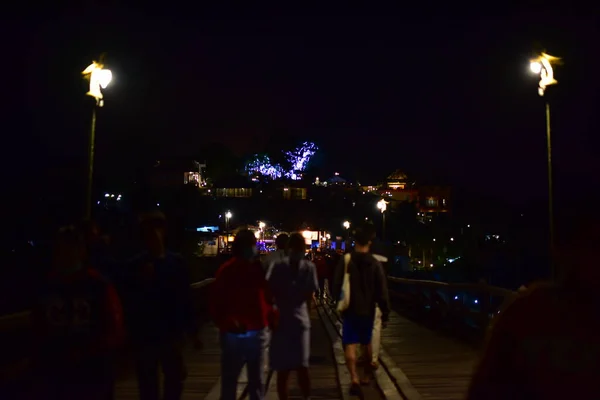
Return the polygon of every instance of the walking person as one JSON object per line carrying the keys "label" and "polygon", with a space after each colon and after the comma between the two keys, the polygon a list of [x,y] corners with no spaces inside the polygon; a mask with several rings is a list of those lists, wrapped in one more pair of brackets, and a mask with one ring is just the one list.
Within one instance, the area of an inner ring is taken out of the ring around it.
{"label": "walking person", "polygon": [[264,355],[268,340],[267,328],[276,324],[276,312],[272,303],[273,296],[270,291],[261,262],[257,259],[258,254],[255,235],[250,230],[242,230],[236,235],[232,248],[233,258],[221,265],[216,274],[215,280],[212,285],[209,306],[211,316],[220,331],[221,353],[221,400],[236,400],[238,379],[244,364],[247,370],[249,396],[250,400],[262,400],[264,396]]}
{"label": "walking person", "polygon": [[379,305],[382,313],[382,324],[387,324],[390,308],[388,292],[383,267],[369,252],[374,230],[372,224],[365,223],[354,232],[355,245],[354,251],[344,257],[336,269],[332,291],[332,295],[337,299],[341,298],[345,273],[349,274],[350,301],[346,309],[342,311],[343,326],[342,341],[344,346],[346,362],[352,381],[350,392],[353,396],[361,394],[360,384],[369,384],[372,373],[370,362],[365,365],[365,377],[360,381],[357,369],[357,346],[361,344],[363,352],[368,360],[372,360],[372,348],[371,344],[376,306]]}
{"label": "walking person", "polygon": [[33,346],[33,366],[35,379],[40,391],[34,398],[69,400],[89,399],[108,400],[114,397],[114,353],[123,341],[124,333],[122,308],[114,287],[86,262],[87,257],[83,235],[73,227],[67,227],[60,230],[57,236],[54,249],[53,269],[40,299],[33,308],[33,321],[36,340]]}
{"label": "walking person", "polygon": [[288,243],[289,239],[289,235],[283,233],[278,235],[275,242],[277,249],[276,251],[266,256],[264,260],[263,265],[266,272],[271,264],[283,261],[286,255],[286,250]]}
{"label": "walking person", "polygon": [[[374,324],[371,344],[372,350],[372,355],[371,360],[365,360],[366,362],[370,362],[373,370],[377,369],[379,365],[379,356],[381,344],[381,330],[386,328],[387,324],[382,322],[382,313],[378,303],[376,305]],[[374,258],[381,263],[384,273],[386,269],[385,266],[389,259],[384,254],[386,253],[382,243],[378,242],[374,236],[370,251]],[[383,281],[387,288],[387,278]]]}
{"label": "walking person", "polygon": [[311,390],[309,371],[310,343],[310,335],[311,323],[309,310],[315,294],[319,289],[315,265],[304,257],[306,245],[304,237],[300,233],[295,233],[290,236],[288,248],[288,257],[281,262],[271,264],[266,276],[271,288],[275,303],[279,311],[279,322],[272,334],[270,349],[270,367],[277,372],[277,388],[279,400],[288,400],[289,377],[292,370],[296,372],[300,390],[304,399],[309,399]]}
{"label": "walking person", "polygon": [[126,315],[135,355],[140,400],[156,400],[160,399],[158,370],[160,365],[164,376],[163,400],[177,400],[181,398],[187,373],[182,354],[186,333],[197,348],[202,347],[194,314],[188,272],[182,257],[167,250],[166,245],[166,219],[162,213],[156,212],[143,215],[140,226],[145,251],[132,262],[124,291],[128,294],[126,305]]}

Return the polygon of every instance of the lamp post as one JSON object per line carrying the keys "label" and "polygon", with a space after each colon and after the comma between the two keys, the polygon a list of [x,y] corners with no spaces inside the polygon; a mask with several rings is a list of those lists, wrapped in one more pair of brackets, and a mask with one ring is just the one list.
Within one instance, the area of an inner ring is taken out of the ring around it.
{"label": "lamp post", "polygon": [[90,219],[91,215],[93,177],[94,167],[95,145],[96,108],[104,106],[103,96],[101,89],[105,89],[112,80],[112,73],[109,69],[105,69],[102,62],[93,61],[82,73],[85,79],[89,79],[89,90],[87,94],[95,99],[95,103],[92,110],[89,144],[88,184],[87,188],[86,205],[86,218]]}
{"label": "lamp post", "polygon": [[381,199],[377,204],[377,208],[381,211],[382,217],[382,240],[385,240],[385,212],[387,208],[387,202],[383,199]]}
{"label": "lamp post", "polygon": [[[553,202],[553,185],[552,162],[551,128],[550,117],[550,107],[549,102],[546,98],[545,105],[546,128],[547,150],[548,186],[549,225],[551,258],[550,258],[552,278],[557,278],[556,274],[555,265],[553,261],[553,253],[555,241]],[[548,86],[557,84],[554,75],[552,65],[558,63],[561,59],[542,52],[540,55],[530,61],[530,68],[533,73],[540,76],[538,94],[543,97]]]}
{"label": "lamp post", "polygon": [[226,232],[229,232],[229,222],[232,217],[232,213],[229,211],[228,210],[225,214],[226,230]]}

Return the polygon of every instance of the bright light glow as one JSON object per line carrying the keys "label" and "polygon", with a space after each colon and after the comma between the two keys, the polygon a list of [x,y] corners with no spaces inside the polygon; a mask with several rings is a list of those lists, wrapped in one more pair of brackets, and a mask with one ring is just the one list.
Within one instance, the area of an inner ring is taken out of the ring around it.
{"label": "bright light glow", "polygon": [[430,267],[433,267],[434,265],[435,264],[430,264]]}
{"label": "bright light glow", "polygon": [[350,222],[348,221],[344,221],[343,224],[342,224],[345,229],[349,229],[350,227]]}
{"label": "bright light glow", "polygon": [[312,237],[312,232],[311,232],[307,230],[306,230],[302,232],[303,237],[306,239],[311,239]]}
{"label": "bright light glow", "polygon": [[331,239],[331,235],[328,233],[327,235],[326,233],[326,238],[329,239]]}
{"label": "bright light glow", "polygon": [[231,219],[232,217],[232,213],[229,211],[227,211],[225,215],[226,219]]}
{"label": "bright light glow", "polygon": [[266,224],[264,222],[260,221],[259,223],[259,227],[261,230],[265,228]]}
{"label": "bright light glow", "polygon": [[433,242],[437,241],[435,240],[437,239],[433,238]]}
{"label": "bright light glow", "polygon": [[110,194],[107,193],[103,196],[107,198],[108,197],[110,197]]}
{"label": "bright light glow", "polygon": [[261,234],[259,231],[255,231],[254,234],[256,239],[259,239]]}
{"label": "bright light glow", "polygon": [[450,238],[450,241],[454,241],[454,238]]}
{"label": "bright light glow", "polygon": [[387,202],[385,200],[381,199],[377,204],[377,208],[383,213],[386,211],[387,207]]}
{"label": "bright light glow", "polygon": [[554,78],[552,63],[558,63],[560,60],[560,58],[552,56],[546,53],[541,53],[538,57],[530,61],[530,68],[533,73],[540,75],[539,87],[538,88],[538,94],[543,97],[547,86],[552,85],[558,83]]}
{"label": "bright light glow", "polygon": [[112,73],[109,69],[104,69],[104,65],[94,61],[81,73],[90,81],[89,90],[87,95],[94,97],[100,104],[103,97],[101,90],[106,88],[112,80]]}
{"label": "bright light glow", "polygon": [[538,74],[540,73],[542,69],[542,65],[541,63],[536,61],[532,61],[530,64],[530,68],[531,70],[534,74]]}

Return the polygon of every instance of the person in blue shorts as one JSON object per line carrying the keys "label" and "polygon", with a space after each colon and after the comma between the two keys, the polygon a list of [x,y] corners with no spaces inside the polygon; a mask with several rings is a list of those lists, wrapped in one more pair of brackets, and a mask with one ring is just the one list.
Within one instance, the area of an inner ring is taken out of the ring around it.
{"label": "person in blue shorts", "polygon": [[[357,345],[363,346],[363,354],[366,354],[368,361],[372,358],[371,342],[376,309],[378,305],[382,314],[382,327],[386,326],[389,317],[390,305],[385,273],[381,264],[369,253],[371,241],[374,236],[375,229],[372,224],[365,223],[354,231],[355,246],[348,264],[348,271],[350,275],[350,305],[342,314],[343,323],[342,334],[342,342],[344,346],[346,362],[352,379],[351,394],[356,395],[360,394],[360,385],[369,383],[372,374],[371,363],[366,363],[365,368],[365,376],[361,382],[357,372],[357,362],[356,350]],[[343,258],[338,265],[335,272],[332,294],[336,300],[340,298],[346,265]]]}

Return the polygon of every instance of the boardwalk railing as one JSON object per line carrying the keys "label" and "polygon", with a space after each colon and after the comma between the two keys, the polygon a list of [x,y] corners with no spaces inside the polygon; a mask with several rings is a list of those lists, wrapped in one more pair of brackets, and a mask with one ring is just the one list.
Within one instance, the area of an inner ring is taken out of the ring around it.
{"label": "boardwalk railing", "polygon": [[389,287],[391,296],[396,299],[402,308],[414,317],[423,318],[452,328],[461,327],[467,327],[480,333],[484,331],[493,317],[498,313],[504,302],[515,296],[516,292],[506,289],[485,284],[461,283],[450,283],[434,281],[408,279],[388,276]]}

